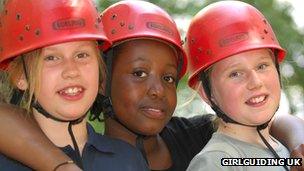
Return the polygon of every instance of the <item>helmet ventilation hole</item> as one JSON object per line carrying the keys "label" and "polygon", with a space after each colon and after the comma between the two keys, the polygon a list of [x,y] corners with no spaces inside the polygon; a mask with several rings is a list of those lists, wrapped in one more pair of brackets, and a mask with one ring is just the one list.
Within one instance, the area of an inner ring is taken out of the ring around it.
{"label": "helmet ventilation hole", "polygon": [[134,29],[134,25],[132,24],[131,23],[128,27],[129,30],[133,30]]}
{"label": "helmet ventilation hole", "polygon": [[122,27],[125,26],[125,22],[121,21],[123,22],[120,22],[120,26]]}
{"label": "helmet ventilation hole", "polygon": [[198,53],[202,53],[202,48],[200,46],[198,49]]}
{"label": "helmet ventilation hole", "polygon": [[30,25],[26,25],[25,28],[26,31],[30,31]]}
{"label": "helmet ventilation hole", "polygon": [[115,20],[117,18],[117,14],[113,14],[111,18],[113,20]]}
{"label": "helmet ventilation hole", "polygon": [[21,20],[21,15],[20,14],[16,14],[16,18],[18,21]]}
{"label": "helmet ventilation hole", "polygon": [[193,39],[195,38],[191,39],[191,44],[194,44],[195,43],[195,39]]}
{"label": "helmet ventilation hole", "polygon": [[115,34],[116,32],[115,28],[114,30],[113,28],[111,31],[111,34]]}
{"label": "helmet ventilation hole", "polygon": [[23,35],[19,35],[19,40],[21,41],[25,40],[24,39]]}
{"label": "helmet ventilation hole", "polygon": [[35,34],[37,36],[41,35],[40,34],[40,29],[36,29]]}

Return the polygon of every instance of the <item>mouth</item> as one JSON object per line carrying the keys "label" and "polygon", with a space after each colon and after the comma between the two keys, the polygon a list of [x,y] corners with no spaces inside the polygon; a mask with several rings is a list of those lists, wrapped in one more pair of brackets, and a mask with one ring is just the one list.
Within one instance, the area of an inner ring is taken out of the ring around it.
{"label": "mouth", "polygon": [[85,90],[84,87],[80,86],[68,86],[70,87],[66,87],[56,92],[60,95],[60,96],[67,100],[79,100],[83,95]]}
{"label": "mouth", "polygon": [[256,96],[249,99],[245,102],[247,105],[254,106],[260,106],[264,104],[264,102],[265,104],[268,97],[268,95],[259,95],[261,96]]}
{"label": "mouth", "polygon": [[149,107],[143,107],[142,106],[141,111],[143,111],[144,115],[148,117],[148,118],[155,119],[161,119],[165,118],[165,114],[166,115],[164,111],[165,110],[159,109],[161,108]]}

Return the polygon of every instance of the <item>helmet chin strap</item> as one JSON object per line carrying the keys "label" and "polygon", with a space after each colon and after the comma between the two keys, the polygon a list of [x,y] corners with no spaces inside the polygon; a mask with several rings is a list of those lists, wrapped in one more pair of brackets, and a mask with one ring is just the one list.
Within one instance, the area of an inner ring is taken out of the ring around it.
{"label": "helmet chin strap", "polygon": [[73,120],[65,120],[57,118],[50,114],[44,109],[43,108],[39,103],[40,102],[32,102],[31,105],[31,107],[35,108],[38,112],[47,118],[49,118],[56,121],[61,122],[69,122],[68,127],[68,131],[72,141],[73,145],[75,149],[76,155],[76,162],[79,167],[83,168],[83,166],[80,151],[75,137],[72,128],[72,126],[77,124],[81,123],[86,116],[87,115],[84,115],[77,119]]}
{"label": "helmet chin strap", "polygon": [[[87,115],[84,115],[74,120],[64,120],[56,117],[50,114],[40,105],[38,101],[36,101],[32,100],[31,105],[31,107],[35,109],[41,114],[47,118],[60,122],[69,122],[68,129],[69,134],[71,138],[73,145],[75,149],[76,155],[76,162],[79,167],[83,168],[83,166],[79,148],[75,137],[72,129],[72,125],[75,125],[81,123],[86,116]],[[21,99],[22,101],[22,96],[24,95],[24,91],[19,91],[21,90],[14,89],[13,95],[10,101],[10,103],[16,105],[20,105]],[[26,80],[29,80],[26,66],[24,58],[24,56],[21,56],[22,60],[23,68]]]}
{"label": "helmet chin strap", "polygon": [[115,113],[111,100],[111,98],[106,96],[100,95],[101,101],[102,103],[99,105],[103,106],[103,112],[106,116],[110,116],[109,117],[117,122],[130,132],[136,135],[136,140],[135,147],[139,149],[147,164],[149,167],[149,164],[146,153],[144,147],[144,139],[148,138],[147,137],[147,136],[136,132],[131,129],[125,124],[121,122],[119,118],[115,115]]}
{"label": "helmet chin strap", "polygon": [[[129,131],[135,135],[136,135],[136,148],[138,148],[142,154],[148,166],[149,166],[149,163],[147,159],[146,153],[144,149],[143,139],[147,137],[146,136],[142,134],[136,132],[128,128],[128,126],[121,122],[117,116],[115,114],[111,99],[111,90],[112,70],[112,64],[114,56],[115,48],[114,46],[113,48],[109,49],[104,55],[104,60],[106,64],[107,70],[106,85],[105,96],[100,94],[98,96],[98,100],[94,102],[100,103],[98,104],[94,104],[97,106],[101,106],[103,114],[111,118],[117,122]],[[95,116],[95,118],[99,118],[99,116]]]}
{"label": "helmet chin strap", "polygon": [[[115,48],[118,46],[115,46],[110,49],[104,55],[104,60],[106,64],[107,68],[107,76],[106,87],[105,96],[99,94],[98,100],[97,101],[101,104],[96,104],[96,106],[102,106],[103,113],[107,116],[108,116],[117,122],[125,128],[130,132],[137,136],[136,139],[136,148],[138,148],[141,152],[148,166],[149,166],[149,164],[146,153],[144,147],[144,139],[148,137],[147,136],[136,132],[131,129],[125,124],[119,120],[119,119],[116,115],[112,104],[111,97],[111,86],[113,59],[115,56]],[[181,56],[178,56],[178,63],[177,70],[179,74],[180,72],[183,64],[183,60]],[[176,85],[177,86],[178,84],[178,80],[177,78]],[[99,116],[94,116],[94,118],[99,118]]]}
{"label": "helmet chin strap", "polygon": [[[270,119],[264,123],[259,125],[250,125],[238,122],[234,120],[227,115],[215,104],[211,98],[211,90],[209,77],[206,71],[200,74],[200,81],[201,81],[205,92],[211,104],[211,108],[215,111],[216,115],[224,121],[224,122],[229,123],[236,124],[249,127],[256,127],[258,134],[262,140],[263,142],[271,152],[276,158],[280,158],[280,157],[273,148],[267,141],[261,133],[260,131],[266,128],[271,120],[274,116],[275,112],[278,110],[279,106],[277,108]],[[280,77],[279,66],[277,60],[275,60],[275,62],[277,69],[279,77]],[[287,166],[286,165],[282,166],[288,171],[289,170]]]}
{"label": "helmet chin strap", "polygon": [[[220,117],[224,122],[229,123],[237,124],[239,125],[251,127],[256,127],[260,130],[265,129],[268,125],[272,118],[273,118],[274,114],[272,116],[269,120],[262,124],[258,125],[254,125],[244,124],[236,121],[231,118],[222,111],[209,97],[209,101],[211,102],[211,108],[214,110],[218,117]],[[277,109],[276,112],[278,109],[277,107]]]}
{"label": "helmet chin strap", "polygon": [[[250,125],[241,123],[234,120],[227,115],[213,102],[212,102],[210,98],[208,99],[210,100],[212,105],[212,109],[216,112],[217,116],[221,118],[224,122],[229,123],[236,124],[249,127],[256,127],[258,134],[262,140],[263,142],[271,152],[274,156],[276,158],[280,158],[280,157],[273,148],[267,141],[264,137],[260,131],[266,128],[271,120],[274,116],[275,112],[274,113],[270,119],[264,123],[260,125]],[[286,165],[282,166],[288,171],[289,170]],[[279,107],[277,107],[276,111],[277,111]]]}

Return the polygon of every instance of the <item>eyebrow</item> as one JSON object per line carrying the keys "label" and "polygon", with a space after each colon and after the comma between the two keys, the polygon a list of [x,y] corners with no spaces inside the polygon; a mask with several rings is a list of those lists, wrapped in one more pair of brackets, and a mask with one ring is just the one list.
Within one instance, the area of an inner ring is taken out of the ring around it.
{"label": "eyebrow", "polygon": [[[233,68],[238,66],[239,65],[241,64],[238,62],[236,63],[235,63],[224,68],[226,69],[223,70],[225,73],[228,69],[228,71],[233,70]],[[260,62],[260,61],[265,59],[267,60],[271,59],[269,60],[272,60],[271,56],[269,59],[268,56],[263,56],[265,55],[258,57],[258,60],[256,61]]]}
{"label": "eyebrow", "polygon": [[[134,62],[140,61],[144,62],[148,61],[146,62],[152,61],[149,59],[147,59],[140,56],[140,57],[137,58],[127,63],[130,64]],[[172,68],[176,69],[179,67],[177,66],[178,64],[177,65],[171,64],[167,64],[168,67],[172,67]]]}
{"label": "eyebrow", "polygon": [[234,63],[225,67],[222,71],[224,72],[222,73],[227,72],[233,70],[234,68],[240,65],[240,64],[241,63],[238,62]]}
{"label": "eyebrow", "polygon": [[140,56],[140,57],[135,58],[137,59],[132,60],[129,62],[128,63],[128,64],[139,61],[146,62],[147,61],[151,61],[149,60],[144,58]]}
{"label": "eyebrow", "polygon": [[177,65],[171,64],[167,64],[168,67],[171,67],[175,69],[178,69],[178,63]]}
{"label": "eyebrow", "polygon": [[[91,42],[82,42],[74,47],[76,47],[76,49],[78,49],[82,47],[90,46]],[[51,47],[47,47],[46,50],[51,50],[52,51],[58,49],[55,45],[55,47],[53,46]],[[59,44],[54,44],[57,45]]]}

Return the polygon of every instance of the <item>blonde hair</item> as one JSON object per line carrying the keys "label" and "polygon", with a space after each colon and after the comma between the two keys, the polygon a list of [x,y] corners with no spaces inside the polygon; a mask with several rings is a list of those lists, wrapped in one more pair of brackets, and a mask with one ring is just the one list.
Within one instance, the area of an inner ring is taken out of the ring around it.
{"label": "blonde hair", "polygon": [[28,86],[26,90],[25,90],[21,101],[20,106],[24,108],[28,111],[31,111],[31,103],[34,97],[34,94],[38,92],[40,87],[39,88],[40,84],[38,78],[40,78],[41,70],[41,65],[42,61],[39,57],[41,53],[41,49],[37,49],[28,53],[26,53],[16,57],[9,65],[8,68],[8,78],[9,84],[11,88],[11,94],[13,93],[13,89],[18,89],[17,85],[20,79],[22,79],[26,80]]}
{"label": "blonde hair", "polygon": [[[38,57],[41,55],[42,49],[38,49],[33,51],[26,53],[16,57],[9,65],[7,70],[8,72],[8,76],[7,80],[9,85],[10,96],[12,97],[13,89],[18,89],[17,85],[20,79],[26,80],[27,84],[27,88],[24,92],[23,96],[21,100],[20,107],[25,108],[29,112],[31,112],[31,104],[33,100],[36,100],[34,94],[38,94],[40,87],[40,82],[39,78],[41,77],[42,63],[43,58]],[[99,69],[99,93],[103,93],[104,89],[104,81],[106,76],[105,69],[105,64],[101,58],[101,54],[97,46],[96,47],[97,58]]]}

